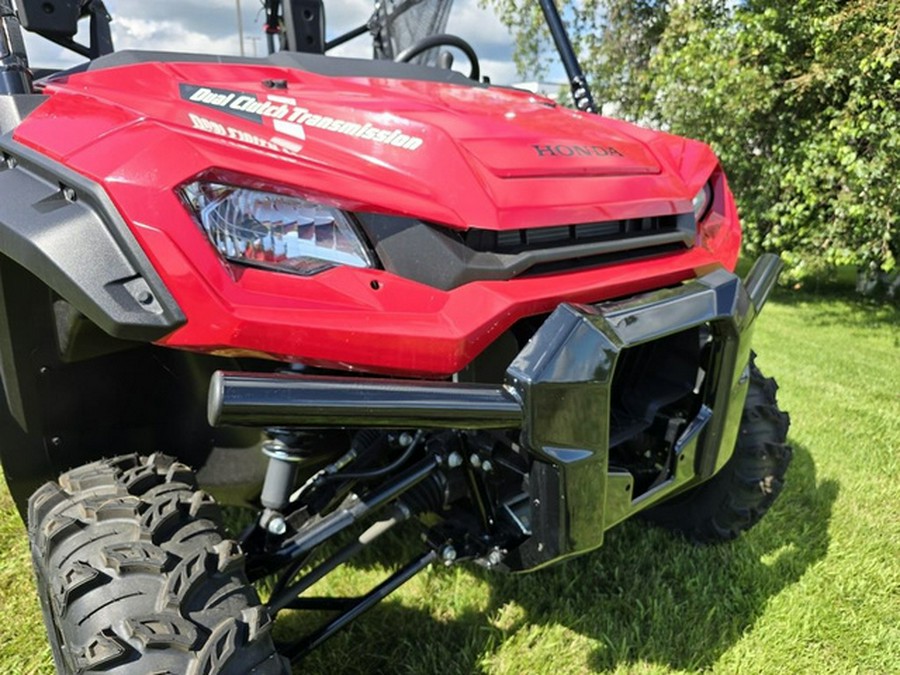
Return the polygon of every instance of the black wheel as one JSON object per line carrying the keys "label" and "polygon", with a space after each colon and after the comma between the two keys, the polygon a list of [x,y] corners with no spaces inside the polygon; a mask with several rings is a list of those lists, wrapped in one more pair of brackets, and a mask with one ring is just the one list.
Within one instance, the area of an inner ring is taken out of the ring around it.
{"label": "black wheel", "polygon": [[47,483],[31,496],[28,512],[29,534],[44,618],[59,673],[101,673],[122,674],[175,673],[189,675],[238,674],[278,675],[291,672],[287,662],[276,654],[269,631],[272,620],[245,576],[243,556],[236,544],[224,537],[219,508],[209,495],[197,490],[191,469],[161,454],[148,457],[132,455],[93,463],[64,473],[57,483]]}
{"label": "black wheel", "polygon": [[764,377],[751,359],[749,388],[738,437],[732,457],[713,478],[690,491],[647,511],[644,515],[650,522],[678,532],[699,543],[711,543],[733,539],[756,524],[765,514],[782,490],[785,474],[792,458],[792,450],[785,442],[789,425],[789,416],[778,408],[776,397],[777,385],[774,379]]}

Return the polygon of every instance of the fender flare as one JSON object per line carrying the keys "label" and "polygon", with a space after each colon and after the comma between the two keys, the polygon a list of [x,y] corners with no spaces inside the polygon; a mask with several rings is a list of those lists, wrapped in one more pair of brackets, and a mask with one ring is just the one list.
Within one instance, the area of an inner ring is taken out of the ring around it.
{"label": "fender flare", "polygon": [[[160,339],[186,322],[185,316],[101,185],[69,169],[60,163],[13,140],[10,125],[4,125],[7,132],[0,139],[0,257],[15,263],[35,277],[108,335],[122,340],[150,342]],[[23,429],[30,427],[22,388],[30,374],[21,372],[23,352],[28,351],[31,338],[29,326],[20,326],[8,294],[16,292],[15,288],[5,288],[0,301],[0,372],[10,410]],[[0,108],[8,108],[18,97],[0,97]]]}
{"label": "fender flare", "polygon": [[111,336],[130,340],[155,341],[185,323],[185,317],[104,190],[99,184],[20,144],[6,134],[0,140],[4,160],[0,167],[0,195],[14,195],[0,200],[0,252],[36,276]]}

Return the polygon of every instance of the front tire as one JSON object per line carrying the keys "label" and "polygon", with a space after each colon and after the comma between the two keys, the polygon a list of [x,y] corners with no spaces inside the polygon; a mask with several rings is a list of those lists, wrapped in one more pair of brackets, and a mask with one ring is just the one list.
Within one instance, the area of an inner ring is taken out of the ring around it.
{"label": "front tire", "polygon": [[790,422],[788,414],[779,409],[776,398],[777,385],[774,379],[764,377],[751,358],[749,389],[744,408],[738,437],[733,454],[726,464],[714,477],[688,492],[648,510],[644,518],[655,524],[679,533],[698,543],[712,543],[730,540],[754,526],[768,510],[782,491],[785,475],[792,458],[792,450],[785,442]]}
{"label": "front tire", "polygon": [[242,554],[236,544],[224,537],[219,508],[210,496],[197,490],[193,473],[186,466],[160,454],[147,457],[132,455],[92,463],[63,474],[57,483],[46,483],[29,500],[28,518],[33,560],[44,617],[58,673],[146,674],[168,672],[189,675],[283,675],[291,672],[287,662],[276,654],[269,631],[271,619],[245,575]]}

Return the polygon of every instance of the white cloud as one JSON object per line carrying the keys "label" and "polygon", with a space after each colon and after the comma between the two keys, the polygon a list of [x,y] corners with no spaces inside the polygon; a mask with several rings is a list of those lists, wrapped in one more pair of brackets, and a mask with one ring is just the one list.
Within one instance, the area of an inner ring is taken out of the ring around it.
{"label": "white cloud", "polygon": [[491,83],[501,85],[508,85],[517,82],[521,79],[517,74],[515,66],[510,60],[480,59],[481,74],[490,78]]}
{"label": "white cloud", "polygon": [[117,49],[150,49],[160,51],[187,51],[203,53],[237,54],[237,41],[228,35],[218,37],[187,28],[184,24],[171,20],[155,20],[122,16],[117,19],[114,40]]}
{"label": "white cloud", "polygon": [[[112,26],[114,42],[117,49],[138,49],[227,54],[239,54],[236,0],[188,0],[170,1],[107,0],[106,4],[114,18]],[[482,63],[482,71],[498,84],[507,84],[518,79],[511,61],[512,39],[493,13],[479,8],[475,0],[456,0],[448,24],[448,32],[458,35],[472,44]],[[326,28],[329,39],[365,23],[372,14],[375,3],[371,0],[343,0],[333,3],[326,2]],[[27,40],[31,63],[36,67],[69,67],[84,60],[80,57],[36,36],[28,35]],[[252,55],[255,48],[261,56],[265,51],[264,18],[260,3],[254,0],[241,0],[245,53]],[[335,55],[369,58],[372,52],[371,41],[365,34],[330,53]],[[86,21],[83,21],[79,40],[87,42]],[[459,69],[466,72],[465,58],[459,57]]]}
{"label": "white cloud", "polygon": [[485,58],[511,60],[512,46],[513,41],[507,29],[499,20],[495,13],[478,7],[476,0],[456,0],[448,24],[448,32],[460,36],[476,47],[476,52]]}

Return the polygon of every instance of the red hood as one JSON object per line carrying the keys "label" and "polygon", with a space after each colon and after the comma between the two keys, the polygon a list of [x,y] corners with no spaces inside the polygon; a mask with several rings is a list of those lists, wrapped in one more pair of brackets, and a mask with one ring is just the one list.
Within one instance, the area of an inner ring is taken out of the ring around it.
{"label": "red hood", "polygon": [[219,168],[339,197],[367,209],[406,214],[460,228],[506,229],[689,212],[691,199],[715,167],[717,159],[705,145],[560,107],[547,99],[504,88],[367,77],[335,77],[270,65],[191,63],[149,63],[89,71],[62,77],[45,86],[52,98],[16,130],[16,138],[104,182],[133,182],[136,175],[152,173],[180,183],[205,168]]}

